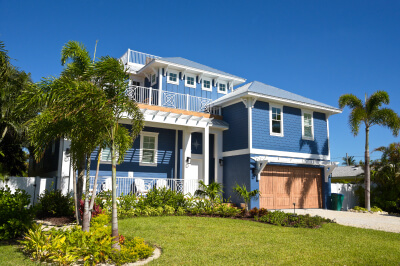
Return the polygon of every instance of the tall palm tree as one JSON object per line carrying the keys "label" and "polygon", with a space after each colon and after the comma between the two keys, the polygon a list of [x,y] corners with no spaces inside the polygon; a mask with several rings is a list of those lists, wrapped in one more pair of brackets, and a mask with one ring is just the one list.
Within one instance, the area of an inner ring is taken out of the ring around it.
{"label": "tall palm tree", "polygon": [[355,156],[345,156],[347,157],[342,157],[343,163],[343,165],[350,166],[356,165],[356,161],[354,157]]}
{"label": "tall palm tree", "polygon": [[349,118],[349,125],[354,136],[358,135],[360,125],[364,123],[366,136],[365,143],[365,207],[370,211],[370,163],[369,140],[369,134],[370,128],[374,125],[380,125],[389,128],[394,136],[398,136],[400,125],[400,120],[397,114],[391,108],[381,108],[382,104],[388,105],[390,101],[389,96],[386,91],[377,91],[368,98],[366,93],[364,103],[359,98],[352,94],[344,94],[339,99],[339,107],[343,108],[347,106],[352,109]]}

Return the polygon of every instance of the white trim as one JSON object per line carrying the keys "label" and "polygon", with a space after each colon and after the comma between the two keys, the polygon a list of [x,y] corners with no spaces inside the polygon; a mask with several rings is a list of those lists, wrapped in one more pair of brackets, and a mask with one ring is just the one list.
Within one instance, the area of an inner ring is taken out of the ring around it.
{"label": "white trim", "polygon": [[[159,133],[155,132],[148,132],[142,131],[140,134],[140,150],[139,165],[142,166],[157,166],[158,152],[158,137]],[[142,162],[143,152],[143,138],[144,136],[148,136],[153,137],[155,138],[154,151],[155,151],[154,158],[154,162],[152,163],[148,163]]]}
{"label": "white trim", "polygon": [[[278,105],[270,103],[269,104],[269,117],[270,131],[270,135],[273,136],[284,137],[283,117],[283,107],[282,105]],[[279,108],[280,110],[280,117],[281,115],[280,123],[281,131],[280,133],[276,133],[272,131],[272,108]]]}
{"label": "white trim", "polygon": [[250,154],[250,150],[247,148],[245,149],[235,150],[231,151],[227,151],[222,153],[223,157],[228,157],[241,155]]}
{"label": "white trim", "polygon": [[174,174],[174,178],[177,179],[177,175],[178,169],[177,170],[178,158],[178,130],[174,130],[176,131],[175,138],[175,161]]}
{"label": "white trim", "polygon": [[311,154],[305,153],[289,152],[272,150],[258,149],[251,149],[250,154],[267,155],[273,156],[288,157],[299,158],[310,159],[329,160],[330,160],[330,156],[328,155]]}
{"label": "white trim", "polygon": [[[223,81],[223,82],[218,81],[217,85],[216,83],[218,90],[217,89],[218,93],[223,94],[227,94],[228,86],[227,82]],[[225,91],[221,91],[220,89],[220,85],[224,85],[225,87]]]}
{"label": "white trim", "polygon": [[326,114],[326,118],[327,130],[327,137],[328,149],[328,153],[330,157],[330,142],[329,127],[329,115]]}
{"label": "white trim", "polygon": [[[185,86],[188,87],[192,88],[196,88],[196,76],[192,74],[186,73],[184,78],[185,80]],[[194,84],[192,85],[187,83],[187,79],[188,77],[193,78],[194,82]]]}
{"label": "white trim", "polygon": [[[248,136],[248,149],[251,150],[252,148],[252,106],[250,105],[248,105]],[[250,99],[247,100],[250,101]]]}
{"label": "white trim", "polygon": [[[179,72],[175,70],[171,70],[173,69],[169,70],[168,69],[167,78],[167,83],[178,85],[179,85]],[[171,81],[170,78],[169,74],[171,74],[169,73],[177,75],[176,76],[176,81]]]}
{"label": "white trim", "polygon": [[[151,86],[155,85],[157,81],[157,75],[155,74],[150,74],[150,82]],[[154,78],[154,83],[153,80],[153,76]]]}
{"label": "white trim", "polygon": [[[213,83],[212,85],[212,80],[208,78],[204,78],[203,76],[201,83],[202,90],[208,91],[212,91]],[[204,81],[206,81],[210,82],[210,88],[208,88],[204,87]]]}
{"label": "white trim", "polygon": [[209,158],[210,154],[209,147],[209,127],[207,126],[204,128],[203,135],[203,178],[204,182],[207,186],[209,183]]}
{"label": "white trim", "polygon": [[[301,117],[302,135],[302,139],[305,140],[310,140],[314,141],[314,125],[313,120],[314,122],[313,115],[313,111],[309,110],[301,109]],[[304,135],[304,114],[310,114],[311,116],[311,135],[313,136],[309,137]]]}
{"label": "white trim", "polygon": [[158,89],[158,106],[161,106],[162,102],[161,100],[162,94],[162,68],[159,68],[159,74],[158,78],[159,76]]}

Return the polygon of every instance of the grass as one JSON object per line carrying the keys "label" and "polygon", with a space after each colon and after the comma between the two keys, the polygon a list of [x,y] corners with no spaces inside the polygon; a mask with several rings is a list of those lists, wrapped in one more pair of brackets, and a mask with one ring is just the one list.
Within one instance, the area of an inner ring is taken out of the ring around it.
{"label": "grass", "polygon": [[120,233],[127,236],[141,236],[151,243],[161,246],[163,251],[162,256],[151,265],[212,265],[285,264],[322,265],[331,264],[352,265],[356,264],[371,265],[375,264],[384,265],[398,265],[400,260],[400,234],[343,226],[336,224],[326,224],[320,229],[287,228],[248,221],[218,218],[186,217],[145,217],[120,220]]}
{"label": "grass", "polygon": [[[328,264],[355,265],[398,265],[400,260],[400,234],[348,227],[335,224],[326,224],[320,229],[287,228],[249,221],[219,218],[187,217],[171,217],[144,217],[119,220],[119,232],[125,236],[138,236],[142,237],[152,244],[156,244],[162,247],[163,252],[160,258],[150,264],[153,265],[234,265],[269,264],[324,265]],[[0,265],[38,265],[31,262],[18,251],[16,245],[5,242],[0,242]]]}

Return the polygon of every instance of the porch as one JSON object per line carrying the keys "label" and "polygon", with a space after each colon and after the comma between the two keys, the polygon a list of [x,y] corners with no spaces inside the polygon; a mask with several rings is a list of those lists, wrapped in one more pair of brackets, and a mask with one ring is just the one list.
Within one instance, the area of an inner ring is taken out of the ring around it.
{"label": "porch", "polygon": [[221,107],[212,107],[210,106],[212,99],[194,96],[188,94],[184,94],[161,90],[150,87],[145,87],[132,85],[128,87],[127,93],[128,97],[138,103],[150,105],[154,106],[158,106],[189,111],[207,113],[215,115],[221,115]]}

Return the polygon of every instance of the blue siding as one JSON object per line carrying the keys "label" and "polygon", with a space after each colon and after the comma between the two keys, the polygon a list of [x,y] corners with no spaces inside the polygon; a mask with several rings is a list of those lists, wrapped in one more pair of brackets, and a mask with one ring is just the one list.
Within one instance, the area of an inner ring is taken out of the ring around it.
{"label": "blue siding", "polygon": [[[130,171],[134,172],[134,177],[165,178],[174,178],[174,169],[175,165],[174,161],[175,157],[175,130],[157,128],[149,127],[145,127],[143,131],[152,132],[158,132],[158,161],[156,167],[148,166],[139,166],[140,146],[140,135],[134,142],[132,148],[128,150],[122,163],[117,166],[117,176],[128,176],[128,172]],[[100,175],[107,176],[111,176],[111,164],[100,164]],[[98,149],[92,153],[91,160],[91,171],[95,171],[97,162]]]}
{"label": "blue siding", "polygon": [[325,114],[316,112],[315,111],[313,116],[314,120],[314,141],[306,140],[302,140],[302,120],[301,109],[284,106],[283,109],[283,129],[284,137],[272,136],[270,134],[269,111],[269,104],[266,102],[257,101],[253,109],[252,116],[253,148],[291,152],[309,153],[314,154],[328,155],[328,148],[327,127],[325,118]]}
{"label": "blue siding", "polygon": [[223,151],[231,151],[240,149],[244,149],[248,148],[248,111],[243,103],[240,102],[233,105],[231,105],[222,109],[222,114],[224,119],[229,125],[229,130],[223,131]]}
{"label": "blue siding", "polygon": [[233,191],[233,187],[237,184],[241,185],[246,185],[248,191],[251,187],[250,170],[250,157],[247,153],[247,155],[232,156],[228,157],[224,157],[223,173],[223,182],[224,198],[227,199],[230,197],[230,199],[233,203],[238,204],[242,203],[244,201],[236,195]]}

